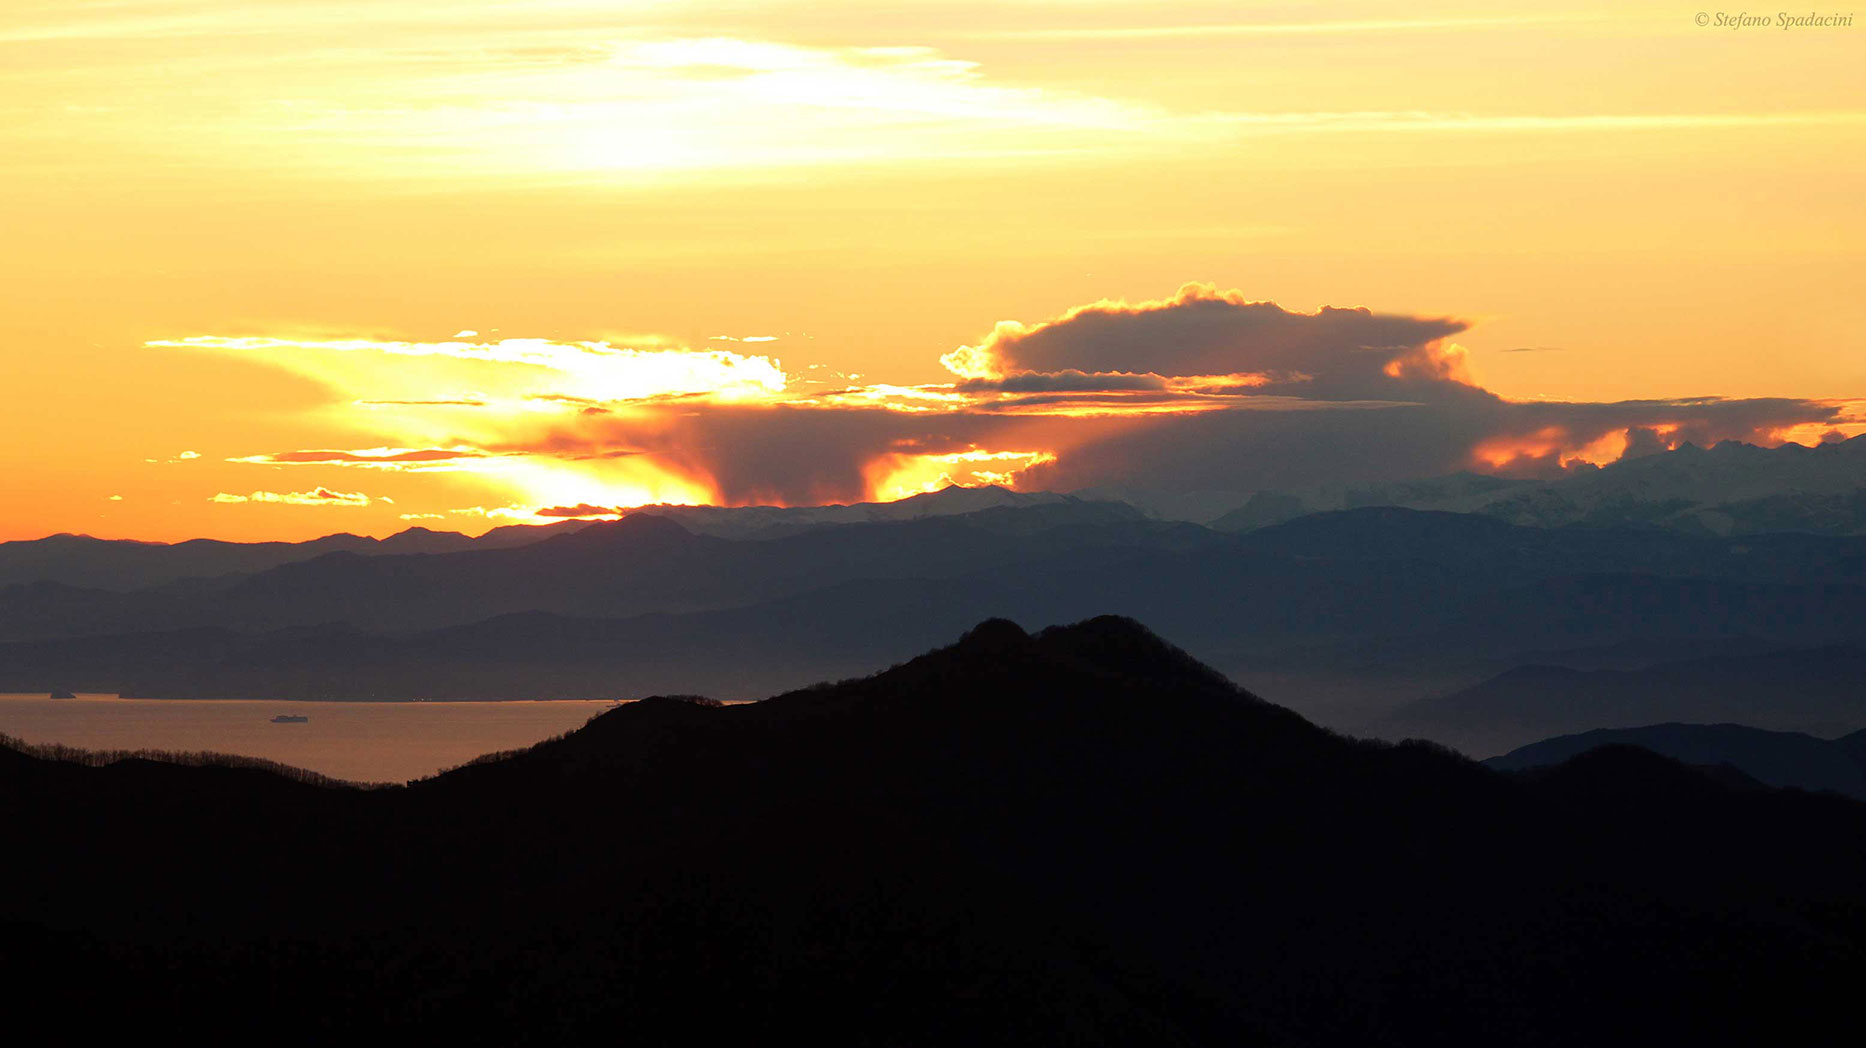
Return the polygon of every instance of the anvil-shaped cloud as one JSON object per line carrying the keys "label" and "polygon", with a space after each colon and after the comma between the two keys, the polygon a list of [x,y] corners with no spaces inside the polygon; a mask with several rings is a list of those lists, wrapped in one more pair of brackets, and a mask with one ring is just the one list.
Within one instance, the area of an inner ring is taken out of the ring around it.
{"label": "anvil-shaped cloud", "polygon": [[[868,384],[802,392],[776,358],[654,344],[650,349],[526,339],[483,344],[191,337],[151,345],[260,355],[334,387],[332,410],[384,442],[375,448],[271,451],[234,460],[275,466],[470,475],[515,501],[503,515],[577,516],[653,501],[800,504],[898,498],[954,482],[1068,490],[1109,485],[1165,490],[1249,490],[1315,483],[1404,479],[1464,469],[1520,474],[1559,471],[1690,441],[1779,443],[1792,436],[1862,428],[1844,404],[1816,400],[1685,398],[1595,403],[1510,401],[1481,387],[1454,338],[1469,327],[1463,320],[1333,308],[1302,314],[1208,285],[1188,284],[1166,300],[1088,304],[1041,323],[1002,322],[978,343],[940,357],[954,380],[921,386]],[[409,369],[409,357],[437,367]]]}

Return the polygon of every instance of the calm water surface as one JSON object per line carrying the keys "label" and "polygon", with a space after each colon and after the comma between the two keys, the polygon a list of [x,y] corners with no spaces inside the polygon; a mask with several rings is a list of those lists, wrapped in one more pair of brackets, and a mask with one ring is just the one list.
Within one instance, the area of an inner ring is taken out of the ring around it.
{"label": "calm water surface", "polygon": [[[608,707],[607,701],[485,702],[351,702],[295,703],[270,700],[154,700],[80,694],[76,699],[54,700],[43,694],[0,694],[0,733],[38,744],[61,744],[90,749],[210,751],[262,758],[354,781],[397,782],[427,775],[486,753],[526,746],[577,727]],[[306,723],[271,723],[281,713],[307,716]]]}

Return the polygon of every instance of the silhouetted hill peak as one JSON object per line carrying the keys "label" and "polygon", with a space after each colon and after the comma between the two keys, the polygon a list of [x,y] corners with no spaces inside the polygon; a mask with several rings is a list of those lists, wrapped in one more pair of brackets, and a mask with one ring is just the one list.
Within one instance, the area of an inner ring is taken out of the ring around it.
{"label": "silhouetted hill peak", "polygon": [[675,546],[689,543],[697,536],[674,520],[650,513],[637,513],[612,521],[597,521],[575,532],[556,536],[535,545],[534,549],[568,550],[626,544],[637,546],[646,545]]}
{"label": "silhouetted hill peak", "polygon": [[1600,747],[1611,745],[1637,746],[1695,767],[1729,766],[1766,785],[1832,792],[1866,801],[1866,753],[1859,752],[1846,738],[1832,741],[1796,732],[1773,732],[1737,724],[1693,724],[1676,722],[1617,729],[1602,729],[1545,739],[1484,762],[1489,766],[1505,772],[1553,766]]}
{"label": "silhouetted hill peak", "polygon": [[1033,635],[1009,619],[993,618],[980,623],[952,645],[927,653],[872,680],[891,685],[909,677],[937,678],[947,688],[956,680],[968,682],[980,693],[997,690],[1004,694],[1018,694],[1016,686],[1037,684],[1050,693],[1069,693],[1082,702],[1098,691],[1086,685],[1092,680],[1098,689],[1107,687],[1112,677],[1128,686],[1160,691],[1181,690],[1191,694],[1247,695],[1233,682],[1129,617],[1106,615],[1067,625],[1051,627]]}
{"label": "silhouetted hill peak", "polygon": [[[1173,731],[1181,714],[1206,717],[1214,707],[1249,711],[1272,734],[1286,730],[1309,742],[1324,734],[1294,714],[1265,703],[1130,618],[1105,616],[1035,634],[1004,618],[986,619],[953,642],[870,677],[816,685],[750,704],[722,708],[714,701],[690,696],[657,696],[622,705],[597,716],[580,729],[521,754],[513,768],[556,762],[557,773],[638,769],[653,762],[682,733],[746,730],[746,724],[836,719],[894,726],[870,739],[892,738],[908,749],[922,745],[930,734],[986,734],[1009,721],[1060,739],[1101,721],[1143,722],[1160,731]],[[448,773],[502,777],[504,765],[478,765]]]}
{"label": "silhouetted hill peak", "polygon": [[1766,791],[1766,786],[1730,765],[1692,766],[1637,745],[1610,744],[1590,749],[1554,767],[1519,773],[1539,778],[1546,789],[1567,799],[1606,804],[1637,803],[1647,805],[1712,798],[1735,791]]}
{"label": "silhouetted hill peak", "polygon": [[1104,615],[1069,625],[1050,627],[1037,634],[1035,643],[1053,656],[1094,666],[1104,671],[1156,681],[1184,681],[1208,687],[1242,691],[1225,676],[1169,642],[1138,621],[1125,616]]}
{"label": "silhouetted hill peak", "polygon": [[557,741],[395,790],[256,789],[215,770],[0,760],[0,774],[41,777],[29,789],[0,788],[0,815],[16,860],[0,864],[0,957],[15,959],[13,993],[50,1014],[79,1014],[110,986],[105,1030],[214,1027],[258,1038],[313,1001],[305,1038],[587,1043],[625,1029],[643,1044],[754,1038],[789,1029],[834,1044],[1541,1044],[1614,1043],[1772,1043],[1784,1028],[1846,1028],[1866,950],[1866,807],[1840,799],[1764,790],[1631,749],[1596,751],[1542,774],[1507,778],[1435,747],[1354,743],[1224,686],[1133,620],[1105,616],[1031,635],[1007,619],[986,619],[952,644],[879,675],[718,709],[672,695],[621,706]]}
{"label": "silhouetted hill peak", "polygon": [[972,655],[986,655],[1027,648],[1030,643],[1030,635],[1017,623],[1005,618],[992,618],[981,623],[961,637],[954,649]]}

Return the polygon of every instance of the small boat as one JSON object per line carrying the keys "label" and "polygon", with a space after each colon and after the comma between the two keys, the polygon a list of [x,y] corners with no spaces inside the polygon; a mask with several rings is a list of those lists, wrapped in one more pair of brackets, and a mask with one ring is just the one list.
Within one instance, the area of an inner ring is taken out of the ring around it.
{"label": "small boat", "polygon": [[305,723],[309,720],[308,716],[289,714],[282,714],[271,718],[271,723]]}
{"label": "small boat", "polygon": [[76,695],[72,692],[64,690],[52,690],[49,695],[49,699],[75,699]]}

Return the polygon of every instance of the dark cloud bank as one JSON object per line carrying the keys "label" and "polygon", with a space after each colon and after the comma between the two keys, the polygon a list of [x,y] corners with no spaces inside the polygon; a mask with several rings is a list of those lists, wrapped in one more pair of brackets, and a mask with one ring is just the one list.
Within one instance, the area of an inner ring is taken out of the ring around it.
{"label": "dark cloud bank", "polygon": [[916,411],[845,404],[689,404],[648,415],[583,416],[535,445],[565,455],[591,455],[618,446],[641,450],[675,467],[710,476],[727,502],[837,502],[863,498],[878,464],[893,456],[984,450],[1052,450],[1057,460],[1020,474],[1019,487],[1061,490],[1116,484],[1157,490],[1252,489],[1405,479],[1470,469],[1519,475],[1545,474],[1585,461],[1730,439],[1772,444],[1787,427],[1842,421],[1842,404],[1789,398],[1678,398],[1597,403],[1508,401],[1484,389],[1469,373],[1463,350],[1450,340],[1468,327],[1458,319],[1381,314],[1362,309],[1327,308],[1307,315],[1203,285],[1188,285],[1170,299],[1134,304],[1099,302],[1037,325],[1001,324],[984,342],[943,357],[967,401]]}

